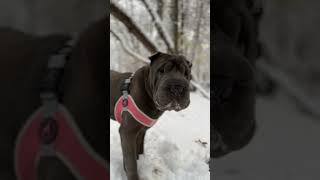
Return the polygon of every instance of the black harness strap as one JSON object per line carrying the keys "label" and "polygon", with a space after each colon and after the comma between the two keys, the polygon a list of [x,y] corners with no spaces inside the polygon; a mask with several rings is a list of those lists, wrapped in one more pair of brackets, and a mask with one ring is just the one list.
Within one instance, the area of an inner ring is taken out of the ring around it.
{"label": "black harness strap", "polygon": [[120,88],[121,93],[123,94],[128,93],[126,94],[130,94],[130,87],[131,81],[134,75],[134,73],[132,73],[130,77],[125,79]]}
{"label": "black harness strap", "polygon": [[132,73],[130,77],[126,79],[125,79],[120,88],[120,90],[123,96],[124,97],[122,101],[122,105],[124,109],[124,111],[127,111],[128,101],[128,96],[130,93],[130,87],[131,81],[134,75],[134,73]]}
{"label": "black harness strap", "polygon": [[60,86],[63,76],[65,64],[69,60],[72,50],[72,48],[75,42],[72,38],[71,40],[67,41],[65,45],[60,49],[54,55],[50,57],[47,67],[45,76],[41,82],[40,89],[40,97],[42,101],[43,110],[44,114],[44,119],[41,125],[40,130],[40,138],[42,143],[41,154],[43,156],[54,156],[55,152],[52,149],[51,145],[55,140],[58,134],[59,128],[56,121],[53,116],[58,109],[59,101],[62,95],[62,90],[61,92]]}
{"label": "black harness strap", "polygon": [[72,40],[67,41],[65,45],[60,49],[53,56],[52,55],[48,61],[47,69],[46,70],[46,74],[41,83],[40,88],[41,93],[46,93],[50,92],[56,94],[59,98],[61,94],[61,91],[59,87],[62,80],[64,70],[66,62],[70,57],[72,51],[73,43],[74,45],[74,40],[70,39]]}

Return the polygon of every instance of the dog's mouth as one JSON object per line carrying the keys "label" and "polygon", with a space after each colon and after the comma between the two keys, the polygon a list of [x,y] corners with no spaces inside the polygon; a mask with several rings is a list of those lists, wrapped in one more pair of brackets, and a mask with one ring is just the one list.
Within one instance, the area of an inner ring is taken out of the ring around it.
{"label": "dog's mouth", "polygon": [[159,101],[155,101],[155,102],[157,109],[159,109],[161,111],[171,111],[173,110],[178,112],[179,111],[183,109],[185,109],[176,101],[174,100],[164,105],[160,105]]}

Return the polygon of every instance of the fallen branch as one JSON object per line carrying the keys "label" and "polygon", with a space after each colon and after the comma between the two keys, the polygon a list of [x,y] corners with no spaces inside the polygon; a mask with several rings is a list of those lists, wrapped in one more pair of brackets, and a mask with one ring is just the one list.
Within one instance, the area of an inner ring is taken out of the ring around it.
{"label": "fallen branch", "polygon": [[147,63],[149,62],[149,60],[145,58],[137,53],[136,53],[130,49],[130,48],[126,46],[122,38],[111,29],[110,28],[110,33],[118,40],[121,46],[126,53],[135,59],[139,60],[140,62]]}
{"label": "fallen branch", "polygon": [[199,89],[199,91],[205,98],[210,99],[210,93],[206,91],[203,87],[196,82],[192,80],[191,83],[191,84],[197,88],[198,91]]}
{"label": "fallen branch", "polygon": [[312,99],[304,93],[304,91],[296,85],[296,84],[292,79],[291,80],[289,75],[277,68],[268,64],[263,61],[258,61],[256,65],[258,70],[262,71],[264,73],[281,87],[291,96],[295,98],[296,100],[306,112],[310,114],[318,119],[320,119],[320,112],[319,105],[314,103]]}

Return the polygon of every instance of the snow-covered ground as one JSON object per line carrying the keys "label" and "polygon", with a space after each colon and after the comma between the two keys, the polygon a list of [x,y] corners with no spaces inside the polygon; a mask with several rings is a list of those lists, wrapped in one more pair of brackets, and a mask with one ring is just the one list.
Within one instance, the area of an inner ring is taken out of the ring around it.
{"label": "snow-covered ground", "polygon": [[[161,117],[156,125],[147,131],[145,143],[145,153],[138,159],[138,167],[141,180],[210,180],[210,175],[209,168],[207,163],[210,155],[210,102],[199,94],[193,93],[191,95],[191,104],[187,109],[180,112],[167,112]],[[110,152],[111,156],[110,163],[111,180],[127,180],[123,169],[122,154],[120,143],[120,139],[118,131],[119,126],[118,122],[110,121]]]}
{"label": "snow-covered ground", "polygon": [[213,168],[212,179],[217,180],[306,180],[320,180],[320,145],[319,141],[320,133],[320,121],[307,116],[300,111],[295,105],[292,100],[283,93],[279,93],[276,97],[269,99],[259,98],[257,102],[257,115],[258,127],[256,135],[252,142],[245,148],[238,152],[236,152],[218,160],[214,160]]}

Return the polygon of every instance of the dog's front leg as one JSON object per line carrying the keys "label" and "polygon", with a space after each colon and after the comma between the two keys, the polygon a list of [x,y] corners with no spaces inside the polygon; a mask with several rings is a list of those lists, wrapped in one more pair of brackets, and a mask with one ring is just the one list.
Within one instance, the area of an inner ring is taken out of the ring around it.
{"label": "dog's front leg", "polygon": [[76,179],[69,169],[67,167],[61,160],[56,157],[44,157],[39,159],[38,170],[38,179],[41,180],[76,180]]}
{"label": "dog's front leg", "polygon": [[144,140],[146,132],[146,129],[142,129],[139,133],[137,137],[137,145],[136,143],[137,149],[137,153],[136,158],[139,159],[139,155],[143,154],[144,152]]}
{"label": "dog's front leg", "polygon": [[137,127],[132,127],[132,125],[129,125],[125,123],[123,123],[120,127],[119,131],[120,133],[121,141],[123,156],[123,161],[128,180],[139,180],[138,171],[137,172],[136,152],[136,141],[139,130]]}

